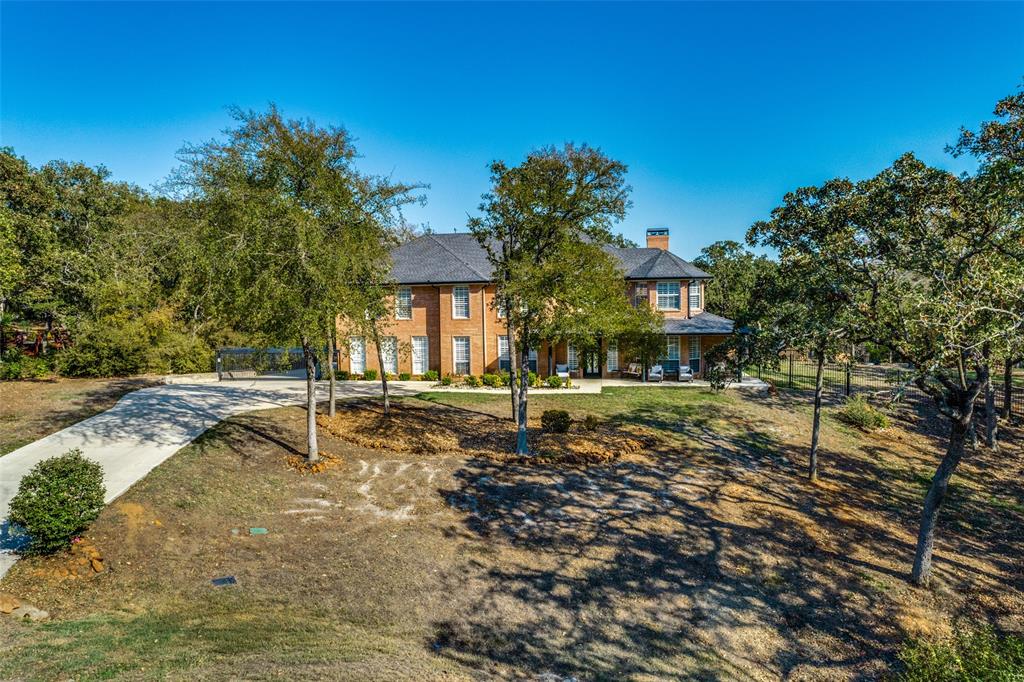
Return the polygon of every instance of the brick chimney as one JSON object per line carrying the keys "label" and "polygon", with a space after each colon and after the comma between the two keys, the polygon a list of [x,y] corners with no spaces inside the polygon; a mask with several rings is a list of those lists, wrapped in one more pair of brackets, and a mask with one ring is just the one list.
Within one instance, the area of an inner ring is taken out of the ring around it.
{"label": "brick chimney", "polygon": [[646,233],[646,244],[648,248],[656,248],[664,250],[668,250],[669,246],[669,228],[647,228]]}

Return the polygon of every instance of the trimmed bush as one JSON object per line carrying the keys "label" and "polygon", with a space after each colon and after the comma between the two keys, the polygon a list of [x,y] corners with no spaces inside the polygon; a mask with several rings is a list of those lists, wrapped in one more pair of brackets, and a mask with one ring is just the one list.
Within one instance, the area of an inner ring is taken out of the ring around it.
{"label": "trimmed bush", "polygon": [[898,655],[904,669],[897,678],[903,682],[965,682],[977,680],[1009,680],[1018,679],[1024,670],[1024,639],[1010,635],[1001,638],[990,627],[973,632],[961,632],[948,641],[936,643],[913,641],[903,647]]}
{"label": "trimmed bush", "polygon": [[541,422],[543,430],[554,433],[564,433],[568,431],[571,423],[571,418],[568,412],[564,410],[545,410],[542,415]]}
{"label": "trimmed bush", "polygon": [[563,381],[560,376],[555,375],[547,377],[546,382],[547,386],[554,388],[561,388],[563,385]]}
{"label": "trimmed bush", "polygon": [[848,397],[846,404],[838,413],[839,418],[852,425],[868,431],[889,427],[889,421],[887,416],[869,403],[867,399],[861,395]]}
{"label": "trimmed bush", "polygon": [[528,374],[528,383],[530,387],[536,388],[542,386],[542,380],[535,372],[531,371]]}
{"label": "trimmed bush", "polygon": [[101,465],[85,458],[80,450],[74,449],[63,455],[39,462],[20,482],[18,492],[10,502],[9,517],[11,522],[24,528],[32,539],[28,551],[39,554],[49,554],[66,548],[74,537],[87,528],[103,509],[105,492]]}
{"label": "trimmed bush", "polygon": [[342,381],[346,381],[350,379],[350,372],[343,370],[339,370],[341,371],[336,372],[336,379]]}
{"label": "trimmed bush", "polygon": [[441,384],[444,386],[451,386],[453,383],[453,376],[449,373],[444,376],[441,380]]}
{"label": "trimmed bush", "polygon": [[501,371],[503,372],[499,372],[499,383],[501,387],[506,387],[510,386],[511,380],[511,376],[509,372]]}
{"label": "trimmed bush", "polygon": [[474,375],[470,374],[465,377],[464,381],[467,386],[474,387],[479,387],[481,384],[481,380]]}
{"label": "trimmed bush", "polygon": [[364,380],[371,381],[375,381],[378,377],[378,371],[374,369],[365,369],[363,376]]}
{"label": "trimmed bush", "polygon": [[434,370],[429,370],[422,374],[422,380],[427,381],[438,381],[439,377],[438,372]]}
{"label": "trimmed bush", "polygon": [[398,376],[399,380],[403,381],[407,381],[411,380],[411,373],[407,372],[401,372]]}
{"label": "trimmed bush", "polygon": [[484,374],[481,378],[483,385],[488,387],[495,388],[502,386],[502,378],[500,375],[492,374]]}

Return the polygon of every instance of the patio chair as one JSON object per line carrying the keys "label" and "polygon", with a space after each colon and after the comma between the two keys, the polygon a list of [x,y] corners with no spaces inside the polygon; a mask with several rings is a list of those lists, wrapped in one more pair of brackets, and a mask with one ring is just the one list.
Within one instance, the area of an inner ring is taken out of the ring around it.
{"label": "patio chair", "polygon": [[556,376],[560,377],[564,381],[568,381],[570,377],[569,367],[568,364],[555,364],[555,372]]}
{"label": "patio chair", "polygon": [[664,380],[664,374],[665,376],[664,368],[660,365],[653,365],[648,372],[648,381],[655,382],[660,382]]}
{"label": "patio chair", "polygon": [[692,369],[687,365],[681,365],[679,371],[678,380],[681,382],[692,382],[694,379],[694,375]]}
{"label": "patio chair", "polygon": [[626,369],[620,371],[620,376],[625,377],[632,376],[640,379],[642,370],[640,364],[636,363],[629,363]]}

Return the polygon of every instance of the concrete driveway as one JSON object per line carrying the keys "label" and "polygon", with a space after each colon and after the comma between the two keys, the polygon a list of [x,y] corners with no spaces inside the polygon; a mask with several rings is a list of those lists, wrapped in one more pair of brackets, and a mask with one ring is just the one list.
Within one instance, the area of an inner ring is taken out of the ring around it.
{"label": "concrete driveway", "polygon": [[[79,447],[85,456],[102,465],[108,504],[166,459],[218,422],[238,413],[305,403],[305,381],[293,379],[255,379],[257,380],[170,384],[140,390],[127,394],[112,408],[0,457],[0,547],[0,578],[4,575],[17,558],[15,550],[24,544],[25,537],[13,535],[6,520],[9,503],[17,491],[21,478],[40,461]],[[339,382],[339,398],[380,395],[380,382]],[[429,382],[409,382],[389,384],[393,395],[413,395],[429,388]],[[326,400],[326,385],[318,386],[318,400]]]}

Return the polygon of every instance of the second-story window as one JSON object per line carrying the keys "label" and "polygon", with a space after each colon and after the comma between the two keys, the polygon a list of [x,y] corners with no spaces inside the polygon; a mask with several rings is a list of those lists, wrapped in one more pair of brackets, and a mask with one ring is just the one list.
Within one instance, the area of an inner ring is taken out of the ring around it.
{"label": "second-story window", "polygon": [[410,287],[401,287],[397,289],[395,313],[396,319],[403,320],[412,320],[412,295]]}
{"label": "second-story window", "polygon": [[634,307],[640,306],[643,303],[648,301],[648,290],[646,284],[637,284],[634,289],[634,299],[633,303]]}
{"label": "second-story window", "polygon": [[680,286],[679,282],[657,282],[657,306],[659,310],[680,310]]}
{"label": "second-story window", "polygon": [[701,289],[700,282],[696,280],[692,280],[689,284],[689,309],[702,309],[701,294]]}
{"label": "second-story window", "polygon": [[454,319],[469,319],[470,315],[470,307],[469,286],[453,286],[452,302],[453,310],[452,315]]}

